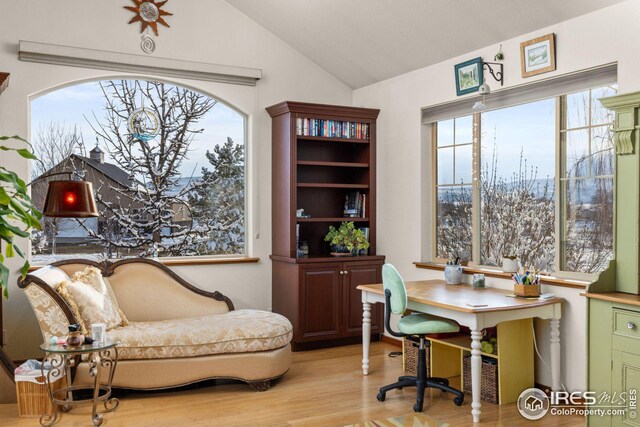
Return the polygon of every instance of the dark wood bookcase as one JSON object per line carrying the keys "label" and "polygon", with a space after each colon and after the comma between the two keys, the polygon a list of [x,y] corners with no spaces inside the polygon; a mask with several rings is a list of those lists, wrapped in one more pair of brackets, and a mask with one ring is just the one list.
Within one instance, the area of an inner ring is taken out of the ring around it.
{"label": "dark wood bookcase", "polygon": [[[380,283],[384,257],[376,254],[376,120],[380,110],[286,101],[266,108],[272,119],[272,254],[273,270],[272,301],[273,311],[285,315],[294,325],[293,349],[297,350],[355,342],[361,337],[362,313],[361,294],[356,288],[359,284]],[[334,257],[330,255],[330,248],[324,237],[331,225],[338,227],[342,221],[353,221],[358,228],[368,227],[370,247],[366,255],[347,257]],[[344,217],[345,197],[354,191],[364,195],[364,208],[359,217]],[[378,304],[372,307],[372,335],[376,340],[383,331],[382,307]],[[307,256],[298,256],[298,243],[306,241],[310,252]],[[311,217],[298,219],[296,211],[301,208]]]}

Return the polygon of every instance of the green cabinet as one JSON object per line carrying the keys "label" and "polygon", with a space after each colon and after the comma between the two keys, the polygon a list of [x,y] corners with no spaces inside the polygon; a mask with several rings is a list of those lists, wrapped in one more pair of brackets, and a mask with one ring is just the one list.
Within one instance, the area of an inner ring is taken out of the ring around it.
{"label": "green cabinet", "polygon": [[[614,136],[616,158],[615,173],[614,217],[615,231],[614,248],[615,258],[610,263],[608,268],[599,275],[598,279],[589,285],[585,295],[588,299],[588,390],[596,393],[599,399],[598,405],[604,409],[615,409],[626,408],[624,415],[588,416],[588,426],[640,426],[640,413],[630,405],[633,394],[640,390],[640,95],[640,91],[600,99],[601,104],[615,113]],[[621,392],[625,393],[625,404],[619,405]],[[600,397],[605,394],[610,397],[608,402]],[[615,392],[618,400],[613,402]]]}
{"label": "green cabinet", "polygon": [[593,415],[588,418],[588,426],[640,426],[640,410],[637,395],[640,390],[640,306],[630,305],[589,297],[589,361],[588,365],[589,377],[588,390],[596,393],[598,399],[597,406],[603,409],[625,409],[624,415]]}
{"label": "green cabinet", "polygon": [[625,396],[625,401],[624,408],[626,409],[624,415],[620,416],[612,417],[612,425],[617,426],[635,426],[640,427],[640,419],[638,416],[638,407],[637,394],[640,390],[640,354],[636,350],[636,354],[614,349],[612,353],[612,377],[614,380],[612,383],[612,390],[615,395],[620,396]]}

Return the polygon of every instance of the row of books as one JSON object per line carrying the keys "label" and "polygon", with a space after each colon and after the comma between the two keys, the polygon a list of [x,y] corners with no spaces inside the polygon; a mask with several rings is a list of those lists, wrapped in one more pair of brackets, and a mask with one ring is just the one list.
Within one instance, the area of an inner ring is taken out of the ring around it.
{"label": "row of books", "polygon": [[296,135],[305,136],[336,137],[342,138],[369,139],[369,124],[344,121],[340,121],[319,119],[296,118]]}
{"label": "row of books", "polygon": [[366,209],[366,194],[357,191],[348,192],[345,197],[345,203],[343,213],[343,217],[356,218],[362,218],[366,217],[365,213]]}
{"label": "row of books", "polygon": [[363,232],[367,241],[369,241],[370,229],[369,227],[363,227],[361,228],[360,228]]}

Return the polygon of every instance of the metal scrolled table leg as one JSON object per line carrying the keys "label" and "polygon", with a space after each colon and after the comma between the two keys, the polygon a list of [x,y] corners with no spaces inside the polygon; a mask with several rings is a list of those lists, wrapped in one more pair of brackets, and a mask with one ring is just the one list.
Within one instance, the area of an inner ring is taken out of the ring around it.
{"label": "metal scrolled table leg", "polygon": [[[107,391],[108,395],[106,400],[104,402],[104,407],[107,412],[112,412],[116,410],[119,405],[119,400],[114,397],[110,397],[111,393],[113,379],[118,361],[118,350],[116,346],[114,348],[101,352],[102,364],[103,367],[109,367],[109,373],[107,387]],[[114,358],[111,357],[111,350],[114,354]]]}
{"label": "metal scrolled table leg", "polygon": [[[42,361],[41,371],[42,375],[45,379],[45,383],[49,396],[51,406],[49,414],[43,414],[40,418],[40,424],[44,427],[48,427],[54,424],[58,417],[58,405],[56,404],[52,390],[52,384],[51,377],[59,376],[66,365],[66,358],[62,355],[45,353],[45,356]],[[49,360],[52,366],[45,375],[45,364]]]}
{"label": "metal scrolled table leg", "polygon": [[97,406],[99,401],[100,389],[100,380],[102,364],[101,358],[99,353],[95,352],[90,354],[89,359],[89,375],[94,377],[93,397],[92,408],[92,421],[95,426],[100,426],[103,422],[103,418],[101,413],[97,412]]}

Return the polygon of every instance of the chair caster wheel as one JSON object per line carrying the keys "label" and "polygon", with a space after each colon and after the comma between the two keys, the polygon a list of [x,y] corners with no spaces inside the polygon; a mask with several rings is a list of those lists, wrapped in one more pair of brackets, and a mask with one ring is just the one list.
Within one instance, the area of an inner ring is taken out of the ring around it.
{"label": "chair caster wheel", "polygon": [[456,406],[461,406],[463,404],[464,400],[464,396],[455,397],[453,401]]}
{"label": "chair caster wheel", "polygon": [[396,389],[401,390],[403,389],[403,387],[399,387]]}
{"label": "chair caster wheel", "polygon": [[380,392],[379,392],[376,397],[378,401],[383,402],[384,402],[386,397],[386,393]]}
{"label": "chair caster wheel", "polygon": [[423,406],[417,403],[413,405],[413,408],[414,412],[422,412],[423,410]]}

